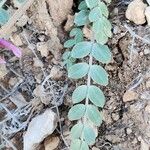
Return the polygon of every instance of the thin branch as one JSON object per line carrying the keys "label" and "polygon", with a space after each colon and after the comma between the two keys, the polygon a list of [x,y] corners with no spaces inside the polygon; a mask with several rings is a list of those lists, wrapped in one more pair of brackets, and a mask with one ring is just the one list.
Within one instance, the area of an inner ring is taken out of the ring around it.
{"label": "thin branch", "polygon": [[150,44],[149,40],[146,39],[141,37],[131,30],[131,28],[126,24],[123,26],[128,30],[132,37],[134,37],[143,41],[143,43],[148,44],[150,45]]}

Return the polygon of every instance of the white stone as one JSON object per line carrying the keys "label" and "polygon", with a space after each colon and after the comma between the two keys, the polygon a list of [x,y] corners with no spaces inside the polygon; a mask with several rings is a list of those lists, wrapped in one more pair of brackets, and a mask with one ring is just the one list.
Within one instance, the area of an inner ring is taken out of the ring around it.
{"label": "white stone", "polygon": [[37,150],[40,143],[48,136],[52,134],[55,129],[57,125],[57,119],[56,115],[51,109],[47,109],[44,113],[32,119],[32,120],[29,124],[27,131],[24,136],[23,139],[24,143],[24,147],[23,150]]}
{"label": "white stone", "polygon": [[126,18],[131,21],[132,21],[136,24],[141,25],[139,24],[144,24],[146,22],[145,15],[144,13],[147,6],[148,5],[142,2],[144,1],[140,0],[133,0],[128,6],[126,13]]}

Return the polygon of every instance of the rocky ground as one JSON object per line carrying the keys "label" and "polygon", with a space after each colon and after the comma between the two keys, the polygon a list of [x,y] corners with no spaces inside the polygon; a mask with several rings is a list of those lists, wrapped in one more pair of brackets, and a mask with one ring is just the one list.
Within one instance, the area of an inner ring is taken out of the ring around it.
{"label": "rocky ground", "polygon": [[[73,123],[68,120],[67,115],[69,109],[71,105],[71,94],[77,83],[68,79],[66,71],[62,64],[62,54],[66,51],[63,47],[63,44],[68,37],[68,33],[73,25],[74,12],[77,12],[77,1],[69,0],[58,1],[48,0],[36,0],[28,7],[27,11],[23,12],[21,17],[15,24],[15,26],[11,27],[11,32],[4,32],[4,29],[0,31],[7,38],[9,37],[14,44],[22,49],[23,55],[20,60],[7,51],[1,50],[0,55],[5,56],[8,63],[0,66],[0,129],[1,127],[0,145],[2,149],[7,149],[22,150],[24,145],[31,145],[35,148],[40,146],[40,150],[67,150],[70,143],[70,138],[69,133]],[[113,37],[108,42],[113,54],[113,61],[104,67],[108,71],[110,81],[109,85],[104,89],[107,101],[103,111],[105,121],[99,129],[96,144],[91,147],[92,150],[149,150],[150,146],[150,78],[150,31],[148,17],[146,22],[144,11],[147,7],[148,3],[143,4],[142,0],[134,0],[135,4],[129,5],[132,1],[117,0],[113,0],[109,6],[110,12],[110,17],[113,27]],[[9,2],[10,9],[14,12],[19,10]],[[44,129],[44,136],[39,132]],[[44,125],[37,122],[45,121]],[[24,146],[24,150],[29,150],[29,148]],[[54,111],[52,112],[48,109],[50,108]],[[140,2],[141,4],[137,6]],[[128,11],[126,11],[128,6]]]}

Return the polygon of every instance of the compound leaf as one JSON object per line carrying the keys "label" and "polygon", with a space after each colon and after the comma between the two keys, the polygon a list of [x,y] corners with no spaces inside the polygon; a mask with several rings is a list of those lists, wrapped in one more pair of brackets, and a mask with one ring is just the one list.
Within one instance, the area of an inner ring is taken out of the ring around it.
{"label": "compound leaf", "polygon": [[112,57],[111,53],[108,47],[109,46],[98,44],[99,43],[95,43],[93,46],[92,52],[92,56],[97,60],[103,63],[107,63],[106,64],[110,62]]}
{"label": "compound leaf", "polygon": [[86,3],[89,8],[91,9],[97,6],[99,1],[100,0],[85,0]]}
{"label": "compound leaf", "polygon": [[74,121],[72,120],[77,120],[81,119],[84,115],[85,114],[86,106],[82,104],[77,104],[79,105],[74,105],[69,111],[68,116],[69,120]]}
{"label": "compound leaf", "polygon": [[87,90],[87,86],[86,85],[82,85],[78,87],[74,90],[72,97],[73,103],[78,103],[85,99],[86,98]]}
{"label": "compound leaf", "polygon": [[92,45],[92,42],[89,42],[86,41],[78,43],[73,47],[71,54],[71,57],[76,58],[82,58],[86,56],[90,53]]}
{"label": "compound leaf", "polygon": [[89,145],[93,145],[95,143],[96,135],[93,129],[93,128],[88,125],[84,125],[83,134],[84,139],[87,144]]}
{"label": "compound leaf", "polygon": [[95,105],[99,107],[103,107],[105,103],[105,97],[103,93],[98,87],[94,86],[90,86],[88,92],[90,101]]}
{"label": "compound leaf", "polygon": [[69,68],[68,73],[68,77],[74,79],[78,79],[83,77],[87,74],[89,69],[89,65],[86,63],[78,63],[74,65]]}
{"label": "compound leaf", "polygon": [[83,127],[84,127],[82,123],[78,123],[72,127],[71,131],[71,135],[72,139],[76,139],[80,138],[82,133]]}
{"label": "compound leaf", "polygon": [[89,22],[88,18],[89,12],[88,10],[82,10],[78,13],[76,13],[74,21],[77,26],[81,26],[85,25]]}
{"label": "compound leaf", "polygon": [[97,126],[100,126],[102,122],[102,116],[97,107],[93,105],[88,105],[87,108],[87,114],[86,114],[90,121]]}
{"label": "compound leaf", "polygon": [[108,75],[106,71],[100,66],[96,65],[92,65],[90,69],[90,75],[93,80],[94,81],[99,84],[104,86],[108,85]]}

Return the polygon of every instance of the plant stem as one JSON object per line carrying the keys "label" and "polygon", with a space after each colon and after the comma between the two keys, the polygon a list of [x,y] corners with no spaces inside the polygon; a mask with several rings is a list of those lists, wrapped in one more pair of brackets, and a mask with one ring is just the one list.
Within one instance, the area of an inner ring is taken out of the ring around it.
{"label": "plant stem", "polygon": [[[88,90],[91,84],[91,81],[90,72],[88,72],[87,84],[87,88]],[[93,58],[91,54],[90,53],[89,60],[89,67],[90,65],[89,70],[90,70],[91,65],[92,67]],[[89,97],[87,92],[85,103],[86,107],[88,106],[89,102],[89,98],[87,97]],[[85,115],[83,119],[83,124],[86,124],[86,120],[87,120]]]}
{"label": "plant stem", "polygon": [[[93,62],[93,58],[91,54],[89,56],[89,69],[87,81],[87,88],[88,90],[91,84],[90,70],[91,67]],[[89,96],[87,91],[87,93],[85,103],[86,107],[86,109],[89,103],[89,97],[88,99]],[[93,35],[91,38],[92,44],[91,51],[92,51],[95,39],[94,41],[94,32]],[[87,120],[85,115],[83,119],[83,124],[86,124],[86,120]]]}
{"label": "plant stem", "polygon": [[[89,69],[87,81],[87,88],[88,90],[91,84],[90,70],[91,65],[92,67],[93,58],[91,54],[89,56]],[[86,109],[89,103],[89,96],[87,91],[86,100],[85,98],[85,103]],[[83,125],[86,124],[87,119],[85,114],[84,116],[83,119]],[[81,135],[81,140],[83,141],[84,140],[82,134]],[[92,45],[92,47],[93,47],[93,46]],[[85,113],[86,115],[86,112]]]}

